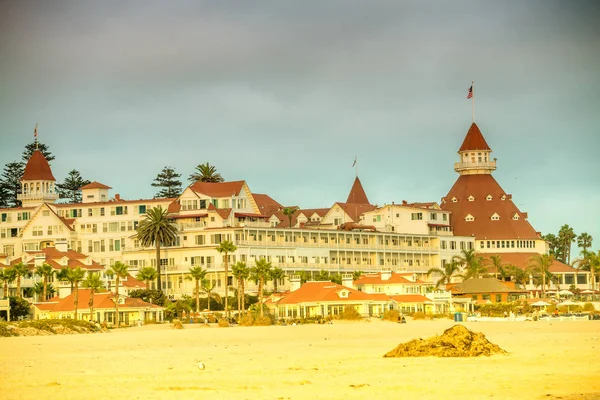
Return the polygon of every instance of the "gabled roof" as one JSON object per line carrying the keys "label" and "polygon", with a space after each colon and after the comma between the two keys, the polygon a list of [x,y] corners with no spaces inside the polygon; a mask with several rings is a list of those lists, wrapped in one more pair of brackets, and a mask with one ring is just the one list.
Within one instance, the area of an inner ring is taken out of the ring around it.
{"label": "gabled roof", "polygon": [[112,188],[108,186],[103,184],[96,181],[95,181],[81,187],[80,190],[97,189],[112,189]]}
{"label": "gabled roof", "polygon": [[219,183],[205,182],[196,182],[189,186],[193,191],[197,193],[216,198],[236,196],[240,194],[245,183],[245,181],[233,181],[231,182],[223,182]]}
{"label": "gabled roof", "polygon": [[511,289],[506,285],[494,278],[482,278],[478,279],[469,279],[453,286],[449,289],[454,293],[464,294],[487,293],[510,293],[527,292],[527,291],[516,289]]}
{"label": "gabled roof", "polygon": [[[518,253],[480,253],[484,258],[484,262],[490,273],[496,272],[492,265],[490,258],[492,256],[500,256],[503,265],[514,265],[522,269],[525,269],[529,266],[531,258],[539,254],[534,252],[524,253]],[[550,273],[567,272],[575,273],[577,270],[556,260],[554,260],[549,269]]]}
{"label": "gabled roof", "polygon": [[[86,265],[83,261],[89,257],[87,255],[71,250],[67,250],[66,252],[62,252],[53,247],[47,247],[37,251],[25,251],[28,255],[33,256],[43,254],[45,257],[45,262],[52,266],[54,269],[58,270],[66,266],[60,264],[59,261],[65,257],[69,260],[66,267],[73,268],[81,267],[82,269],[93,270],[102,270],[105,268],[98,263],[92,260],[90,265]],[[34,267],[35,263],[35,259],[31,258],[27,264],[28,267]],[[19,257],[11,261],[11,265],[21,262],[23,258]]]}
{"label": "gabled roof", "polygon": [[40,150],[35,150],[32,154],[26,165],[21,181],[41,180],[50,181],[56,181],[52,173],[50,166],[48,162]]}
{"label": "gabled roof", "polygon": [[[346,302],[371,300],[372,301],[385,301],[390,299],[386,294],[369,294],[331,282],[320,282],[305,282],[299,289],[292,292],[280,300],[277,304],[297,304],[307,302]],[[348,292],[348,297],[341,297],[337,294],[343,290]]]}
{"label": "gabled roof", "polygon": [[346,203],[353,204],[364,204],[368,205],[369,201],[361,183],[360,178],[356,177],[350,192],[346,201]]}
{"label": "gabled roof", "polygon": [[252,196],[253,196],[259,210],[261,214],[270,216],[270,215],[284,207],[279,203],[269,196],[265,194],[259,194],[253,193]]}
{"label": "gabled roof", "polygon": [[465,151],[476,150],[491,150],[484,138],[482,134],[477,125],[473,122],[469,129],[461,146],[459,152]]}
{"label": "gabled roof", "polygon": [[[36,303],[33,305],[41,310],[57,312],[63,311],[65,312],[74,311],[74,292],[64,298],[54,297],[44,302]],[[94,293],[94,310],[115,309],[115,304],[113,300],[114,294],[111,292]],[[125,303],[120,305],[120,309],[133,308],[164,308],[157,305],[145,302],[138,298],[132,298],[121,295]],[[86,310],[90,299],[91,289],[86,289],[80,288],[78,291],[78,310]]]}
{"label": "gabled roof", "polygon": [[231,214],[232,210],[231,208],[221,209],[222,208],[217,209],[211,202],[208,207],[208,212],[216,212],[222,219],[226,219],[229,218],[230,214]]}
{"label": "gabled roof", "polygon": [[[451,211],[450,222],[455,235],[460,236],[473,236],[477,239],[535,239],[539,237],[535,230],[526,219],[526,213],[522,213],[513,202],[511,196],[506,194],[491,174],[478,174],[474,175],[460,175],[441,204],[442,210]],[[491,216],[495,213],[499,214],[500,220],[491,220]],[[470,214],[474,217],[474,221],[466,221],[465,217]],[[486,200],[487,194],[492,194],[492,200]],[[516,220],[512,219],[515,213],[521,217]],[[468,201],[469,196],[474,196],[474,201]],[[458,202],[453,202],[451,198],[456,198]]]}
{"label": "gabled roof", "polygon": [[402,273],[392,272],[390,278],[385,280],[381,278],[382,273],[369,274],[365,274],[361,275],[359,279],[352,282],[356,285],[364,285],[369,284],[373,285],[384,284],[425,284],[426,282],[420,280],[412,281],[406,278],[413,275],[413,273]]}
{"label": "gabled roof", "polygon": [[344,211],[354,222],[358,222],[361,215],[366,212],[374,210],[377,208],[375,205],[366,204],[346,203],[341,203],[337,203]]}

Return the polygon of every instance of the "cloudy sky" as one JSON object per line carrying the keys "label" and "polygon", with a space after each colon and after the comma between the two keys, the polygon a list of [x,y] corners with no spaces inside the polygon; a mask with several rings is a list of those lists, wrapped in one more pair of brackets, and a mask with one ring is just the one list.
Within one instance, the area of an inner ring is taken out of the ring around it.
{"label": "cloudy sky", "polygon": [[0,1],[0,165],[19,159],[24,145],[32,140],[33,127],[39,122],[39,137],[57,157],[51,166],[59,182],[75,167],[86,178],[110,185],[125,198],[148,198],[156,193],[150,184],[165,165],[173,166],[185,181],[196,165],[209,161],[229,180],[246,180],[253,192],[269,194],[283,204],[325,208],[335,201],[344,201],[356,175],[351,162],[358,156],[359,175],[372,203],[382,204],[394,201],[440,201],[458,177],[453,169],[458,149],[471,122],[471,102],[465,98],[471,81],[475,81],[475,119],[498,160],[496,178],[540,232],[556,232],[565,223],[595,236],[594,248],[600,248],[600,4],[595,1],[313,1],[101,1]]}

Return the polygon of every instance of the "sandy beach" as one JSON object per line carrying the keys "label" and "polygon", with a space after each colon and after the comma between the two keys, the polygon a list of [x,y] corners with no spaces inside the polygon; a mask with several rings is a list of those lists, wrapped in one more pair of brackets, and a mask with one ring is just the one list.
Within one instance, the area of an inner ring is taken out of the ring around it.
{"label": "sandy beach", "polygon": [[[410,321],[406,325],[379,321],[365,322],[337,322],[332,325],[208,328],[197,325],[186,325],[184,330],[174,330],[168,325],[154,325],[116,330],[103,334],[91,334],[0,338],[1,357],[0,396],[4,399],[197,399],[366,399],[423,398],[466,399],[495,398],[502,399],[581,398],[600,399],[600,321],[524,322],[483,322],[463,323],[471,330],[483,332],[489,340],[508,351],[507,355],[473,358],[382,358],[383,354],[401,343],[416,337],[430,337],[455,324],[449,320],[436,321]],[[197,367],[198,359],[206,365],[203,371]]]}

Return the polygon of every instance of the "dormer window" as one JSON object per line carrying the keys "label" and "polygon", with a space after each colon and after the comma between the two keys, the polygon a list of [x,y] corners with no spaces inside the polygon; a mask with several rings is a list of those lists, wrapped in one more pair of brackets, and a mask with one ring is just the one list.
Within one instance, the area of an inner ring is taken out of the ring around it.
{"label": "dormer window", "polygon": [[338,296],[341,298],[347,298],[349,293],[347,290],[342,290],[338,292]]}
{"label": "dormer window", "polygon": [[504,200],[502,201],[506,200],[506,196],[504,193],[501,198],[501,200]]}
{"label": "dormer window", "polygon": [[515,213],[512,218],[514,220],[519,220],[519,215],[516,213]]}
{"label": "dormer window", "polygon": [[500,220],[500,216],[496,213],[495,213],[491,216],[491,220],[498,221],[496,220]]}
{"label": "dormer window", "polygon": [[474,217],[470,214],[469,214],[465,217],[465,221],[472,222],[470,221],[474,221]]}
{"label": "dormer window", "polygon": [[491,201],[493,198],[490,193],[489,195],[488,193],[488,196],[486,198],[487,201]]}
{"label": "dormer window", "polygon": [[458,200],[455,196],[454,198],[453,196],[452,201],[454,203],[458,202]]}
{"label": "dormer window", "polygon": [[468,201],[471,202],[475,200],[475,199],[472,195],[468,197]]}

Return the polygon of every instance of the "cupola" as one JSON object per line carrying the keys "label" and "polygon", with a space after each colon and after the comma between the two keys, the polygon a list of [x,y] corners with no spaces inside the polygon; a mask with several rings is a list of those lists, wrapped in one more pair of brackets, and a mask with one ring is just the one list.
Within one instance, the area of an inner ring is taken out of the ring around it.
{"label": "cupola", "polygon": [[55,189],[55,179],[53,175],[49,164],[42,152],[36,149],[32,154],[27,163],[21,181],[21,193],[18,197],[24,207],[38,206],[43,203],[54,203],[59,197]]}
{"label": "cupola", "polygon": [[491,159],[491,150],[478,127],[475,123],[472,123],[458,152],[460,158],[459,162],[454,164],[455,171],[462,175],[485,174],[489,174],[496,169],[496,161]]}

